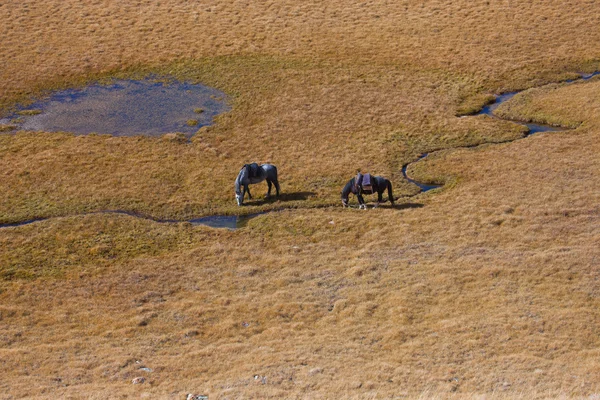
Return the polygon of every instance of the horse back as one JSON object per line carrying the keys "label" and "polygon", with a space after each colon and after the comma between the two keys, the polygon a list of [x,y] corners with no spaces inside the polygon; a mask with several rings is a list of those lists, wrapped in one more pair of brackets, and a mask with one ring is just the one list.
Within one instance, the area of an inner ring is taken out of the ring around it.
{"label": "horse back", "polygon": [[266,180],[267,179],[271,181],[277,181],[277,169],[274,165],[270,164],[264,164],[260,166],[265,173]]}

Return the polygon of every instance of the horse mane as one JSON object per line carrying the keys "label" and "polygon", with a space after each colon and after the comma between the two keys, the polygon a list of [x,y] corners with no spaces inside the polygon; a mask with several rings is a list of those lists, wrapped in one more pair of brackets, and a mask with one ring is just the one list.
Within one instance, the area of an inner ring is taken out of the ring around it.
{"label": "horse mane", "polygon": [[240,192],[240,187],[242,183],[241,183],[244,174],[248,174],[247,169],[247,164],[245,164],[240,170],[237,177],[235,181],[235,189],[236,193]]}

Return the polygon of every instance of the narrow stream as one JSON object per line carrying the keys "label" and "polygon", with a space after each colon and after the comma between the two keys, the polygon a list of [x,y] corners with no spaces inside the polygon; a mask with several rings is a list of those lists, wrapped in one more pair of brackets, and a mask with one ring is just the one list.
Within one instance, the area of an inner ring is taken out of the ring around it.
{"label": "narrow stream", "polygon": [[[513,98],[517,94],[521,91],[515,91],[497,95],[494,102],[484,106],[479,112],[472,115],[487,115],[493,118],[509,121],[523,125],[527,127],[528,131],[524,137],[527,137],[540,132],[561,131],[567,130],[568,129],[549,125],[529,123],[501,118],[494,114],[494,110],[498,108],[501,104]],[[416,160],[402,166],[402,174],[406,180],[416,185],[421,189],[421,193],[442,187],[443,185],[425,183],[414,180],[407,174],[407,170],[410,165],[420,161],[425,158],[430,154],[443,149],[441,149],[420,155]],[[600,71],[589,74],[580,74],[580,79],[570,80],[565,81],[565,83],[570,83],[583,80],[588,80],[595,76],[600,75]],[[473,146],[461,146],[453,149],[464,148],[472,148],[480,145],[475,145]],[[451,148],[442,150],[450,150]],[[523,138],[515,139],[518,140]]]}
{"label": "narrow stream", "polygon": [[[161,219],[157,219],[147,215],[120,210],[107,210],[103,211],[76,214],[79,216],[105,214],[110,214],[125,215],[137,218],[145,219],[151,221],[159,223],[178,223],[187,222],[193,225],[202,225],[214,228],[223,228],[233,230],[245,227],[251,219],[264,213],[257,213],[245,215],[217,215],[209,216],[187,220]],[[0,224],[0,228],[18,227],[52,219],[62,217],[49,217],[45,218],[37,218],[20,222]]]}

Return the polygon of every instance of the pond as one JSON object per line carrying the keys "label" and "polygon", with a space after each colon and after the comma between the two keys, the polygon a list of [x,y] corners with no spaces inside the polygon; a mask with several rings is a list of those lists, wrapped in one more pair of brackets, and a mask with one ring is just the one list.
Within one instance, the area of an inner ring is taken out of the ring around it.
{"label": "pond", "polygon": [[85,135],[90,133],[107,134],[118,136],[134,136],[138,135],[157,136],[173,132],[180,132],[189,138],[201,127],[212,124],[215,116],[229,110],[225,93],[203,85],[179,82],[165,83],[148,80],[118,80],[109,85],[94,84],[80,89],[70,89],[53,93],[47,98],[36,102],[24,109],[19,110],[8,118],[0,120],[0,125],[13,125],[15,129],[52,132],[62,131]]}

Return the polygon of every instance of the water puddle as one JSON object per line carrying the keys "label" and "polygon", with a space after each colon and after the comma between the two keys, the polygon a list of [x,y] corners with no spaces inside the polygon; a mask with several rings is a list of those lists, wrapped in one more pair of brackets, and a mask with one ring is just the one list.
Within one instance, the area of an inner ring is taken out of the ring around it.
{"label": "water puddle", "polygon": [[198,225],[199,224],[215,228],[224,228],[232,230],[238,229],[246,226],[249,220],[263,213],[257,213],[259,214],[239,215],[227,216],[223,215],[209,216],[188,221],[189,222],[194,225]]}
{"label": "water puddle", "polygon": [[214,116],[229,110],[225,101],[226,95],[222,92],[203,85],[178,82],[165,84],[148,80],[137,81],[131,80],[118,80],[109,85],[93,85],[80,89],[70,89],[54,93],[48,98],[37,102],[0,121],[0,125],[14,125],[16,129],[53,132],[62,131],[83,134],[97,133],[118,136],[133,136],[137,135],[158,136],[172,132],[181,132],[190,138],[200,127],[212,124]]}

